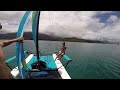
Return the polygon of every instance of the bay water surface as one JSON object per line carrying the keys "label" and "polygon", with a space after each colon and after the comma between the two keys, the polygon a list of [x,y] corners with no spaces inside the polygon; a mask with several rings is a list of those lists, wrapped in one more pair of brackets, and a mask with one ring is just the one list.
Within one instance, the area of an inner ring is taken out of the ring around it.
{"label": "bay water surface", "polygon": [[[90,43],[72,42],[66,42],[67,49],[66,50],[66,55],[68,55],[73,61],[68,65],[66,69],[72,79],[120,79],[120,45],[112,44],[104,44]],[[45,53],[58,52],[61,46],[61,42],[59,41],[39,41],[39,45],[40,51],[41,53]],[[15,48],[16,48],[15,43],[4,48],[4,52],[6,57],[6,60],[16,55]],[[35,52],[35,48],[34,43],[32,40],[25,40],[24,43],[24,47],[26,51],[33,53]],[[15,61],[11,63],[10,64],[11,67],[15,67],[16,65],[16,61]],[[61,60],[63,64],[65,62]]]}

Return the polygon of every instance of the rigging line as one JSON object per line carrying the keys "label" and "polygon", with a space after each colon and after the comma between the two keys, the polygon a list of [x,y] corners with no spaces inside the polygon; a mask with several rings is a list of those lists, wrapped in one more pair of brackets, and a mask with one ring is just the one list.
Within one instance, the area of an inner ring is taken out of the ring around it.
{"label": "rigging line", "polygon": [[52,25],[51,18],[50,11],[48,13],[50,22],[50,26],[52,30]]}
{"label": "rigging line", "polygon": [[10,69],[11,70],[12,70],[12,66],[11,68],[7,62],[6,64]]}
{"label": "rigging line", "polygon": [[51,30],[54,30],[54,26],[52,21],[53,17],[52,19],[52,13],[53,12],[49,11],[49,15],[50,21]]}
{"label": "rigging line", "polygon": [[[55,28],[56,30],[55,25],[56,24],[57,26],[56,20],[55,22],[55,18],[53,18],[54,16],[54,12],[50,11],[49,11],[48,15],[49,13],[50,22],[50,26],[52,31],[50,32],[53,32],[54,30],[54,33],[50,33],[54,36],[55,35]],[[58,52],[57,50],[55,53]]]}

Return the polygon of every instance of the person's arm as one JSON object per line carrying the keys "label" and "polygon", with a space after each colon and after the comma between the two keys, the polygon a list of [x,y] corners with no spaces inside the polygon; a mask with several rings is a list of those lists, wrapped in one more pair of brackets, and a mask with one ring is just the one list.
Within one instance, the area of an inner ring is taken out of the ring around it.
{"label": "person's arm", "polygon": [[1,42],[1,46],[4,47],[5,47],[15,42],[21,42],[22,43],[24,39],[25,38],[21,37],[20,38],[9,40],[8,40]]}

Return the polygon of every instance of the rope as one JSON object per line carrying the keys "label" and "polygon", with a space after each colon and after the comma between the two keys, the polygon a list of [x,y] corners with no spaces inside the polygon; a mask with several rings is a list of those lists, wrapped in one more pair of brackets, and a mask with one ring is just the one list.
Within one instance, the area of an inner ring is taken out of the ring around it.
{"label": "rope", "polygon": [[10,69],[11,71],[12,69],[13,68],[9,66],[7,62],[6,64]]}
{"label": "rope", "polygon": [[55,30],[55,28],[53,24],[53,20],[52,13],[50,10],[48,14],[49,14],[50,21],[50,25],[52,30]]}
{"label": "rope", "polygon": [[71,61],[67,61],[67,63],[66,64],[59,67],[58,69],[62,68],[60,67],[65,67],[66,68],[68,66],[69,62],[71,62]]}
{"label": "rope", "polygon": [[58,68],[59,69],[65,65],[63,65]]}

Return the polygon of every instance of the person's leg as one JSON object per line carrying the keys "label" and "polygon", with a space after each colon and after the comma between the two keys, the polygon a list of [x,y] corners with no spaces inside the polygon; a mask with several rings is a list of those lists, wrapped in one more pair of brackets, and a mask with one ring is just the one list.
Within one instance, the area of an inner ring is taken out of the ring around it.
{"label": "person's leg", "polygon": [[56,60],[61,54],[61,50],[60,50],[56,58],[55,57],[55,62]]}
{"label": "person's leg", "polygon": [[55,59],[55,62],[56,60],[60,55],[59,53]]}
{"label": "person's leg", "polygon": [[61,59],[63,57],[64,53],[61,53],[60,58]]}

